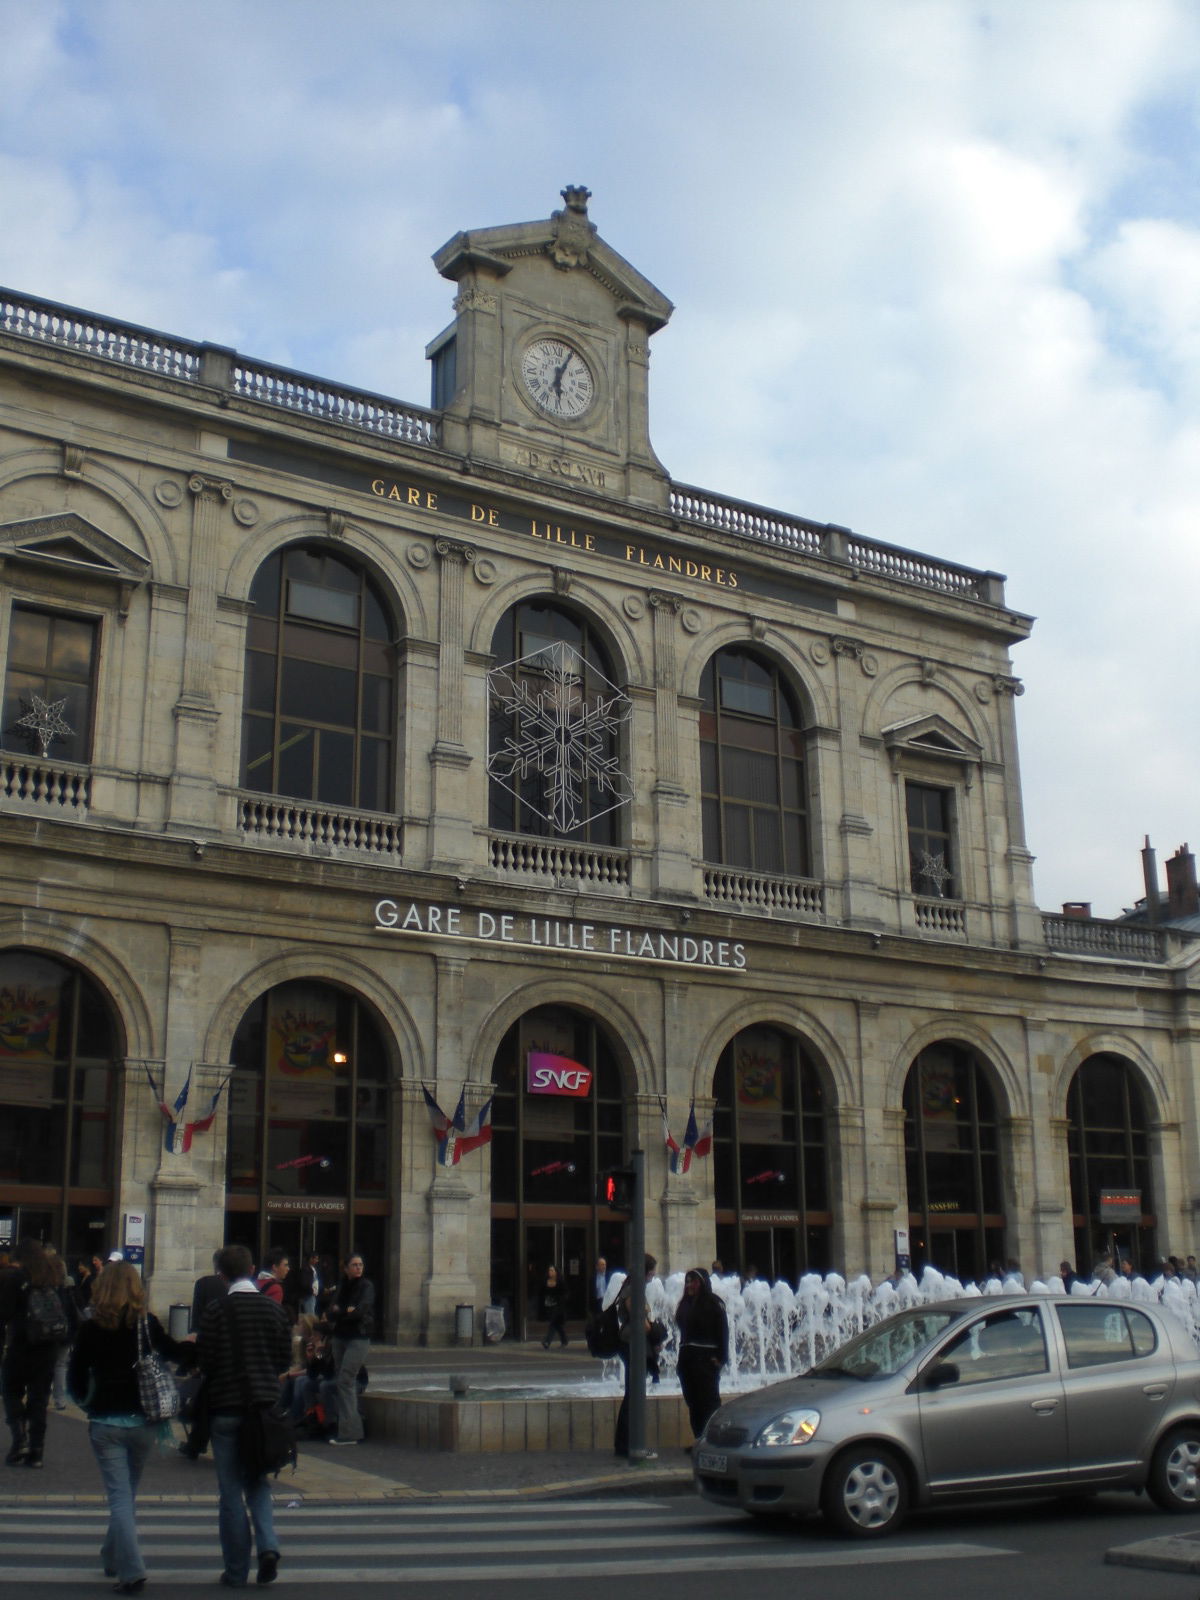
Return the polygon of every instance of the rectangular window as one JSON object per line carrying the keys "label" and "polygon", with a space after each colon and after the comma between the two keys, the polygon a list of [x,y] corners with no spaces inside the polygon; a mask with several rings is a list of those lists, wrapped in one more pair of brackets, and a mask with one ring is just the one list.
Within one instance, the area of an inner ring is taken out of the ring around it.
{"label": "rectangular window", "polygon": [[85,763],[91,759],[92,716],[97,631],[95,621],[14,604],[11,616],[0,742],[3,748],[41,759]]}
{"label": "rectangular window", "polygon": [[952,791],[909,781],[905,786],[909,856],[912,892],[920,896],[957,899],[961,893],[956,877],[952,835]]}

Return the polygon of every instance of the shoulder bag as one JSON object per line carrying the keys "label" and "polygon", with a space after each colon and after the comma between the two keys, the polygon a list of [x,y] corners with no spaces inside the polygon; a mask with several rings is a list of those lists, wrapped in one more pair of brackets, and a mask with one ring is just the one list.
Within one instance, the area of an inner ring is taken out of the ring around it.
{"label": "shoulder bag", "polygon": [[180,1395],[173,1376],[152,1345],[147,1319],[142,1315],[137,1323],[137,1342],[138,1354],[134,1366],[141,1409],[149,1421],[166,1421],[178,1414],[180,1407]]}

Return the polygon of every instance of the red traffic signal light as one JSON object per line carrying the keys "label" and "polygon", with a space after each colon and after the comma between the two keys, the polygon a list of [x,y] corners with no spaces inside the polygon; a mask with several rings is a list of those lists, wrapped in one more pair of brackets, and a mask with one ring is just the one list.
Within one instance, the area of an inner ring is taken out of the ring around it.
{"label": "red traffic signal light", "polygon": [[600,1174],[597,1183],[597,1200],[600,1205],[614,1211],[632,1212],[634,1208],[635,1176],[631,1169],[610,1169]]}

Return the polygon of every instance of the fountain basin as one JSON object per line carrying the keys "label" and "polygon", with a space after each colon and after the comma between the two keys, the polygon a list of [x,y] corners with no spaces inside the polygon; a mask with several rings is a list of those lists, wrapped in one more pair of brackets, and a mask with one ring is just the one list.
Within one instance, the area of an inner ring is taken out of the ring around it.
{"label": "fountain basin", "polygon": [[[406,1447],[471,1454],[527,1451],[612,1450],[620,1392],[585,1397],[569,1392],[550,1395],[525,1390],[475,1389],[458,1398],[442,1390],[365,1394],[363,1404],[371,1439],[385,1439]],[[646,1395],[646,1444],[659,1452],[690,1443],[692,1436],[686,1406],[677,1392]]]}

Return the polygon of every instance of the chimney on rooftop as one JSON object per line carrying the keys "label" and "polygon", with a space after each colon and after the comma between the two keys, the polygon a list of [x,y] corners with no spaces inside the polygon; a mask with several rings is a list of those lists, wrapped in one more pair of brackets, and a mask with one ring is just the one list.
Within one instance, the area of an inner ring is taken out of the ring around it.
{"label": "chimney on rooftop", "polygon": [[1145,889],[1145,901],[1147,922],[1157,924],[1161,919],[1161,904],[1155,852],[1151,846],[1148,835],[1146,834],[1142,851],[1143,874]]}
{"label": "chimney on rooftop", "polygon": [[1200,887],[1198,883],[1195,857],[1184,843],[1166,863],[1166,871],[1169,915],[1172,919],[1200,914]]}
{"label": "chimney on rooftop", "polygon": [[1090,902],[1064,902],[1062,906],[1063,917],[1079,919],[1090,919],[1092,915],[1092,906]]}

